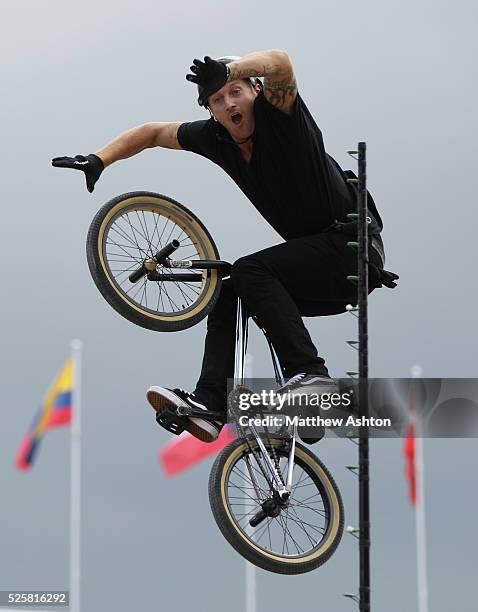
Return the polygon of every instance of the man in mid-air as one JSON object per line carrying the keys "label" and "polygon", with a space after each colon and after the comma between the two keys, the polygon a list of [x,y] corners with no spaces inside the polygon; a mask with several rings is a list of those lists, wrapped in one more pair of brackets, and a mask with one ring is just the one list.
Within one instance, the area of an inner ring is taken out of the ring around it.
{"label": "man in mid-air", "polygon": [[[356,194],[339,165],[325,151],[322,133],[298,92],[293,66],[286,51],[272,50],[252,53],[242,57],[195,60],[186,78],[197,85],[200,105],[209,111],[210,119],[190,122],[155,122],[143,124],[124,133],[92,155],[54,158],[53,166],[81,169],[85,174],[87,187],[91,193],[104,168],[119,160],[133,156],[147,148],[161,147],[191,151],[207,158],[225,170],[265,219],[285,241],[280,244],[240,258],[232,266],[230,278],[223,283],[219,299],[209,316],[201,374],[194,391],[153,386],[147,392],[148,401],[159,413],[166,405],[185,406],[206,411],[226,411],[227,379],[233,376],[237,296],[269,335],[288,380],[280,392],[300,395],[329,393],[338,390],[302,321],[302,316],[321,316],[342,313],[348,303],[356,303],[356,289],[345,277],[356,272],[356,252],[345,245],[351,238],[347,214],[356,211]],[[394,283],[383,269],[385,258],[380,232],[383,224],[370,197],[369,290]],[[205,442],[212,442],[218,437],[222,423],[194,417],[187,420],[187,431]]]}

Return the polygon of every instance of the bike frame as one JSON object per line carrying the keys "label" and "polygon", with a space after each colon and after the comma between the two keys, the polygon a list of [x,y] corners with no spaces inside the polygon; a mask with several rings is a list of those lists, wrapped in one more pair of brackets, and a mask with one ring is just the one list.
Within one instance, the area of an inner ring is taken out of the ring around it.
{"label": "bike frame", "polygon": [[[179,242],[174,240],[159,251],[150,259],[145,261],[134,271],[129,275],[130,282],[136,282],[146,274],[149,281],[181,281],[202,279],[202,273],[158,273],[156,269],[157,265],[165,265],[170,269],[179,268],[186,269],[207,270],[216,269],[222,277],[229,275],[231,265],[227,262],[219,260],[172,260],[170,257],[179,246]],[[290,443],[289,458],[287,478],[285,484],[267,450],[262,438],[254,425],[248,425],[260,451],[266,467],[270,473],[275,490],[282,500],[286,500],[292,489],[293,471],[297,432],[297,425],[287,429]],[[242,300],[238,297],[236,324],[235,347],[234,384],[233,392],[243,386],[245,378],[244,373],[248,339],[248,322],[249,316]],[[272,360],[276,381],[281,387],[284,383],[284,372],[276,352],[267,333],[256,320],[258,326],[264,334],[268,344]],[[161,417],[161,424],[174,433],[182,432],[181,425],[176,422],[174,414],[166,409]],[[181,417],[200,416],[204,419],[204,413],[184,407],[178,407],[175,414]],[[221,418],[222,414],[210,412],[207,417],[213,421]],[[242,427],[237,423],[238,431],[244,431]],[[245,439],[249,442],[248,437],[244,434]],[[268,479],[265,470],[263,475]]]}
{"label": "bike frame", "polygon": [[[247,351],[248,335],[248,322],[249,316],[242,300],[238,297],[237,306],[235,348],[234,385],[233,391],[239,387],[243,387],[245,379],[245,359]],[[290,438],[290,445],[287,480],[285,488],[274,464],[269,454],[259,433],[254,425],[248,425],[251,431],[261,452],[266,465],[269,469],[278,493],[281,498],[287,497],[292,489],[293,472],[297,427],[294,425],[292,430],[288,430]],[[266,331],[258,324],[264,334],[270,350],[276,381],[281,387],[285,383],[283,369],[270,339]]]}

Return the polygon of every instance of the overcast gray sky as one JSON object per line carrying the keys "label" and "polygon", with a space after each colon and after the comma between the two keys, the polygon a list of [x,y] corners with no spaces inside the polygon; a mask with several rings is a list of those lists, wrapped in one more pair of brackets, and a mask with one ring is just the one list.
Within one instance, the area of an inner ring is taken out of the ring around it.
{"label": "overcast gray sky", "polygon": [[[442,0],[303,1],[287,4],[272,2],[108,1],[82,2],[3,0],[0,24],[2,107],[1,181],[3,220],[0,225],[3,271],[1,326],[2,416],[0,451],[1,521],[0,589],[66,589],[68,578],[68,430],[57,430],[46,436],[31,474],[20,474],[13,469],[14,452],[48,386],[66,358],[71,337],[84,341],[83,610],[90,612],[148,610],[243,611],[243,561],[221,536],[211,516],[206,495],[210,460],[173,480],[163,477],[156,456],[169,434],[156,426],[144,393],[149,385],[192,387],[199,372],[205,323],[178,334],[159,334],[136,327],[115,313],[101,297],[88,274],[84,242],[92,216],[105,201],[122,192],[143,189],[168,194],[193,210],[209,228],[224,259],[232,260],[280,241],[228,177],[207,161],[187,152],[152,150],[107,169],[92,195],[87,194],[81,174],[51,168],[50,157],[90,153],[127,128],[146,121],[193,120],[207,116],[196,104],[196,91],[184,78],[192,58],[280,48],[288,51],[295,66],[300,92],[323,132],[327,150],[344,167],[354,167],[346,152],[362,139],[368,143],[369,186],[383,218],[387,268],[401,274],[399,289],[375,291],[370,300],[370,373],[374,376],[408,376],[412,364],[422,364],[425,376],[476,377],[476,209],[477,7],[471,0],[451,4]],[[426,440],[430,596],[432,612],[476,611],[477,538],[473,526],[476,504],[476,441]],[[372,568],[374,609],[392,612],[416,609],[414,518],[407,500],[400,440],[372,441]],[[353,605],[340,594],[357,590],[357,540],[345,534],[340,548],[325,566],[306,576],[281,577],[258,570],[258,610],[284,612],[294,606],[348,612]],[[354,367],[356,355],[344,343],[356,334],[355,320],[347,314],[308,321],[309,328],[335,377]],[[343,467],[356,459],[356,448],[345,440],[327,440],[314,448],[335,475],[344,497],[347,523],[357,524],[356,481]],[[268,376],[267,352],[254,331],[251,341],[257,376]]]}

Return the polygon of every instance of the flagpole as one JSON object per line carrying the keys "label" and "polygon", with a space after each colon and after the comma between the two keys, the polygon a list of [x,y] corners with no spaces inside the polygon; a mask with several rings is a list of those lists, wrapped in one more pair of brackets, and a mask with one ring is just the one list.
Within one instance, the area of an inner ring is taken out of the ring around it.
{"label": "flagpole", "polygon": [[[425,506],[424,466],[423,453],[423,443],[424,441],[422,427],[420,418],[416,418],[415,454],[417,487],[417,501],[415,509],[416,539],[417,571],[418,599],[418,612],[428,612],[428,588],[427,565],[426,529]],[[422,377],[422,369],[419,365],[412,368],[412,378],[418,378]]]}
{"label": "flagpole", "polygon": [[71,425],[71,447],[70,470],[70,584],[69,607],[70,612],[80,612],[81,565],[80,560],[81,551],[80,547],[81,543],[80,535],[81,531],[81,370],[82,344],[80,340],[75,339],[71,343],[71,353],[73,364],[72,420]]}
{"label": "flagpole", "polygon": [[[245,580],[246,612],[256,612],[256,567],[245,559]],[[246,381],[253,378],[253,355],[249,354],[246,354],[244,364],[244,372]],[[246,527],[250,527],[247,524]]]}

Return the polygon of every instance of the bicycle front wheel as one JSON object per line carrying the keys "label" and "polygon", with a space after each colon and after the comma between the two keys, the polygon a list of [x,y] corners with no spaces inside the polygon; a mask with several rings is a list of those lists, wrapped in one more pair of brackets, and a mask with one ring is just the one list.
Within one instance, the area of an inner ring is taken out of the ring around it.
{"label": "bicycle front wheel", "polygon": [[[98,289],[110,305],[125,318],[142,327],[157,331],[176,331],[188,328],[198,323],[210,312],[220,292],[221,277],[217,269],[187,271],[187,261],[218,260],[219,256],[215,243],[206,228],[196,216],[183,205],[166,196],[150,192],[132,192],[118,196],[107,203],[98,211],[90,226],[87,239],[87,259],[91,275]],[[151,262],[158,251],[172,242],[176,243],[174,267],[167,267],[167,263],[172,266],[171,261],[157,266],[153,275],[145,274],[135,281],[131,281],[131,274],[147,262]]]}
{"label": "bicycle front wheel", "polygon": [[[253,439],[247,440],[240,438],[227,446],[216,459],[211,472],[209,482],[209,497],[214,517],[222,533],[231,545],[246,559],[257,566],[272,572],[283,574],[297,574],[311,571],[326,562],[337,548],[343,533],[344,517],[343,505],[339,490],[328,470],[320,460],[300,443],[296,443],[292,487],[288,501],[282,504],[275,498],[269,479],[260,458],[257,442]],[[262,439],[271,457],[276,463],[285,482],[289,463],[287,444],[281,439]]]}

